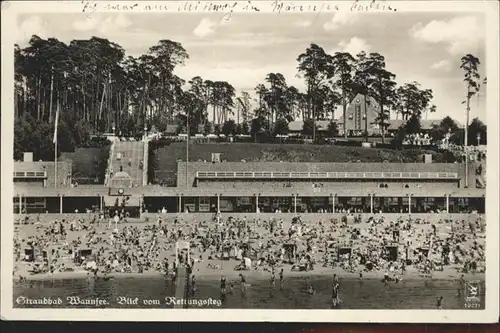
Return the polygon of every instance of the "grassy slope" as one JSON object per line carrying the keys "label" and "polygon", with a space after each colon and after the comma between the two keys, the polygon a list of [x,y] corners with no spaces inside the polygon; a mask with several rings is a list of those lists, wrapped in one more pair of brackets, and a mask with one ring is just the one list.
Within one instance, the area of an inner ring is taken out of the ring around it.
{"label": "grassy slope", "polygon": [[[420,162],[421,151],[399,151],[387,149],[352,147],[328,146],[293,144],[280,145],[273,144],[234,143],[230,144],[190,144],[190,161],[211,160],[211,153],[222,153],[222,158],[228,161],[240,161],[244,159],[249,162],[253,161],[272,162],[286,161],[293,162],[352,162],[360,160],[362,162]],[[74,153],[63,153],[59,160],[72,160],[74,177],[95,178],[93,167],[94,159],[104,160],[105,151],[99,148],[78,148]],[[177,159],[185,160],[185,143],[173,143],[168,146],[159,149],[156,155],[157,159],[157,171],[176,173]],[[438,162],[442,161],[441,153],[427,152],[433,154],[433,161]]]}
{"label": "grassy slope", "polygon": [[[269,144],[234,143],[230,144],[190,144],[189,157],[190,161],[207,160],[211,160],[211,153],[222,153],[222,158],[227,161],[232,162],[236,162],[244,159],[248,162],[278,162],[282,161],[297,162],[353,162],[357,161],[366,162],[421,162],[421,154],[426,153],[433,154],[433,161],[438,162],[442,161],[442,155],[436,152],[410,151],[401,151],[386,149],[354,147],[328,146],[293,144],[280,145],[274,144]],[[168,146],[159,149],[157,155],[158,163],[158,170],[167,171],[175,171],[176,167],[177,159],[185,160],[185,143],[173,143]]]}
{"label": "grassy slope", "polygon": [[[95,178],[94,165],[94,160],[96,159],[102,161],[106,158],[106,154],[104,149],[98,148],[78,148],[72,153],[62,153],[60,159],[61,160],[72,160],[72,173],[74,177],[91,178]],[[107,164],[107,160],[103,162]]]}

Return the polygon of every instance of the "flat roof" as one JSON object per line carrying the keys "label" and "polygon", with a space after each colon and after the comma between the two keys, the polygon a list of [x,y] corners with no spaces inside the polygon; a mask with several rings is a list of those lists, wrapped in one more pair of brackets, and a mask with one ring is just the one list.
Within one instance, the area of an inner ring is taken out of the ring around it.
{"label": "flat roof", "polygon": [[[384,188],[346,189],[308,188],[303,189],[283,188],[264,188],[257,186],[253,188],[250,186],[244,189],[237,188],[229,189],[223,189],[168,187],[156,186],[148,186],[132,188],[127,188],[126,195],[153,197],[185,196],[200,197],[214,197],[218,195],[231,197],[252,196],[256,194],[260,196],[286,197],[290,197],[297,193],[301,196],[316,197],[328,197],[332,195],[343,196],[368,196],[372,194],[376,196],[403,197],[410,194],[416,197],[444,197],[446,194],[457,197],[481,197],[486,194],[486,190],[474,188],[440,189],[435,187],[421,188],[414,188],[408,189],[399,187],[395,188]],[[18,185],[15,183],[14,188],[13,196],[41,197],[74,196],[107,196],[109,192],[109,188],[101,185],[81,185],[77,187],[57,188],[30,187],[25,184]]]}

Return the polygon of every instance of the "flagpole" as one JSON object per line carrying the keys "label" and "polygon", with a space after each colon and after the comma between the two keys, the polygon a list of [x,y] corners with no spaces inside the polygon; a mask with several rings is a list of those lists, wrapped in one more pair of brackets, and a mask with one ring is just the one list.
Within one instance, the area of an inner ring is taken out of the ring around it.
{"label": "flagpole", "polygon": [[57,165],[57,141],[56,139],[55,148],[55,186],[57,189],[57,168],[58,170]]}

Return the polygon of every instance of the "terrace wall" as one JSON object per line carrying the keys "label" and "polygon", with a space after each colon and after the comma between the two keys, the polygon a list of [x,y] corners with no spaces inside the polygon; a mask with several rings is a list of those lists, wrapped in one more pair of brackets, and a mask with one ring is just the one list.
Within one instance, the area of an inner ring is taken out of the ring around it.
{"label": "terrace wall", "polygon": [[[263,162],[249,162],[245,163],[237,162],[212,163],[206,162],[190,162],[186,173],[186,166],[185,162],[178,162],[177,175],[177,187],[185,187],[187,176],[189,187],[193,186],[197,171],[252,171],[297,172],[454,172],[458,173],[460,180],[460,187],[464,187],[463,180],[465,169],[465,165],[456,163],[317,163],[285,162],[281,163],[271,162],[267,163]],[[475,168],[469,168],[469,175],[474,176]],[[469,178],[469,187],[474,186],[471,178]]]}
{"label": "terrace wall", "polygon": [[[287,144],[222,143],[215,143],[211,144],[189,144],[189,161],[211,161],[211,153],[221,153],[222,159],[231,162],[240,162],[244,160],[248,162],[278,162],[282,161],[292,163],[324,163],[355,162],[359,161],[366,162],[413,163],[422,161],[422,155],[427,153],[433,156],[432,160],[438,162],[447,162],[445,155],[434,151],[418,150],[406,150],[400,151],[391,149],[350,147],[323,145]],[[156,181],[175,185],[176,179],[177,160],[186,161],[186,143],[176,142],[155,151],[150,157],[155,159],[153,163],[156,167],[153,175],[149,181]]]}
{"label": "terrace wall", "polygon": [[[14,172],[47,172],[47,187],[54,188],[56,183],[55,166],[55,162],[14,162]],[[57,180],[58,187],[66,187],[70,186],[70,178],[67,177],[72,175],[72,165],[71,161],[58,161]],[[38,187],[39,186],[29,183],[25,183],[25,184]]]}
{"label": "terrace wall", "polygon": [[[78,181],[79,184],[104,184],[105,172],[108,165],[109,152],[111,145],[100,148],[77,148],[73,153],[65,152],[60,154],[59,161],[67,161],[72,164],[72,176],[74,180]],[[97,160],[101,164],[96,171],[96,164]]]}

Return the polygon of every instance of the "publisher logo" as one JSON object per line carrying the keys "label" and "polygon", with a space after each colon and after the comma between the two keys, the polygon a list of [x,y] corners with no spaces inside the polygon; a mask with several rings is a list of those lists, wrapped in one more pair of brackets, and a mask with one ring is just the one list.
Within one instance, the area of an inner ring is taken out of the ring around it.
{"label": "publisher logo", "polygon": [[465,293],[464,297],[465,305],[467,308],[471,308],[478,307],[480,303],[481,286],[479,282],[480,281],[467,281],[465,284]]}

